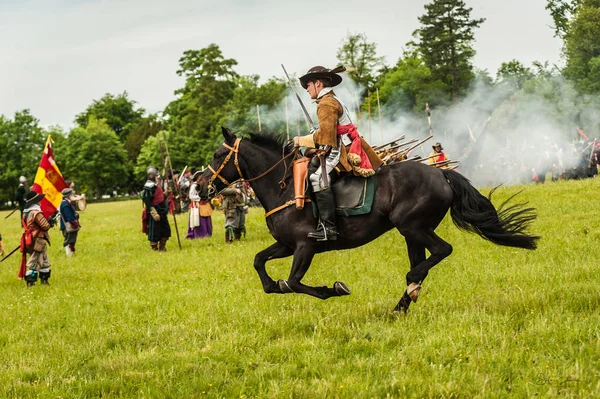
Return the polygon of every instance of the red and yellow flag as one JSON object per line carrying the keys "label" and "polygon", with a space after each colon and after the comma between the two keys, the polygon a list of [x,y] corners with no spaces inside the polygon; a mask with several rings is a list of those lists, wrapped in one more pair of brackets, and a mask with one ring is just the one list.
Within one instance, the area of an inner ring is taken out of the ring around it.
{"label": "red and yellow flag", "polygon": [[51,145],[52,141],[50,135],[46,142],[40,163],[32,186],[32,190],[41,194],[46,194],[40,203],[41,209],[45,217],[48,217],[54,213],[60,205],[62,198],[62,191],[67,185],[58,167],[55,162]]}

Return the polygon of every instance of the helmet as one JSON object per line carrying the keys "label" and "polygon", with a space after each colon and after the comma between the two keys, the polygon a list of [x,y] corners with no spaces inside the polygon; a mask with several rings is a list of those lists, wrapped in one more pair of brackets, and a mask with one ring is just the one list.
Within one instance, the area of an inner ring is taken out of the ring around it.
{"label": "helmet", "polygon": [[156,177],[158,175],[158,171],[156,167],[153,166],[149,166],[146,170],[147,177],[148,179],[152,179]]}
{"label": "helmet", "polygon": [[27,178],[24,176],[20,176],[19,178],[19,182],[21,183],[25,183],[27,182]]}

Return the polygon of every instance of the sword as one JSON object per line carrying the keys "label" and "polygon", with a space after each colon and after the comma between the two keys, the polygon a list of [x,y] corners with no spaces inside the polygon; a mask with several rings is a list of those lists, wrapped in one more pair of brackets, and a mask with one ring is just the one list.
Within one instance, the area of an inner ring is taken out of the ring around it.
{"label": "sword", "polygon": [[7,219],[9,217],[18,210],[19,210],[19,207],[18,207],[14,209],[6,216],[5,217],[4,219]]}
{"label": "sword", "polygon": [[0,260],[0,263],[7,259],[9,257],[20,248],[20,245],[18,246],[10,252],[10,253]]}
{"label": "sword", "polygon": [[286,76],[290,87],[294,93],[300,105],[305,117],[305,119],[307,123],[311,128],[315,130],[317,129],[310,116],[294,86],[283,64],[281,64],[281,65]]}

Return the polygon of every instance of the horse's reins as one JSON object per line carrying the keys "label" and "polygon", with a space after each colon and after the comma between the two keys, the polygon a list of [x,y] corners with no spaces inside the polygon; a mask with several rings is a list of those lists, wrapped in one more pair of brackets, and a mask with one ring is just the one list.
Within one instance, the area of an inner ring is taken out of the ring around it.
{"label": "horse's reins", "polygon": [[[239,165],[238,155],[239,151],[239,145],[241,141],[241,138],[236,138],[233,147],[228,145],[227,143],[223,143],[223,146],[230,150],[220,167],[215,171],[209,164],[208,168],[213,174],[209,179],[209,186],[211,186],[215,179],[219,178],[227,187],[237,182],[241,181],[250,182],[255,181],[265,176],[271,172],[280,164],[292,155],[296,155],[298,151],[294,151],[284,156],[269,169],[257,176],[249,179],[244,178]],[[229,183],[220,173],[229,161],[234,154],[234,163],[240,177],[241,178]],[[285,184],[284,180],[288,169],[286,164],[286,170],[283,178],[280,184],[280,188],[285,188]]]}

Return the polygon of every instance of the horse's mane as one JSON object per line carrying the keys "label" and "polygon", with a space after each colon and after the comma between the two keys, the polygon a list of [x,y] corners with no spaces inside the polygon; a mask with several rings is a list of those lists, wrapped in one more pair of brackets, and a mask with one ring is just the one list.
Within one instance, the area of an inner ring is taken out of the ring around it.
{"label": "horse's mane", "polygon": [[268,149],[279,153],[282,151],[282,147],[285,141],[285,136],[280,134],[276,134],[264,132],[259,133],[253,133],[249,134],[248,140],[252,143],[262,148]]}

